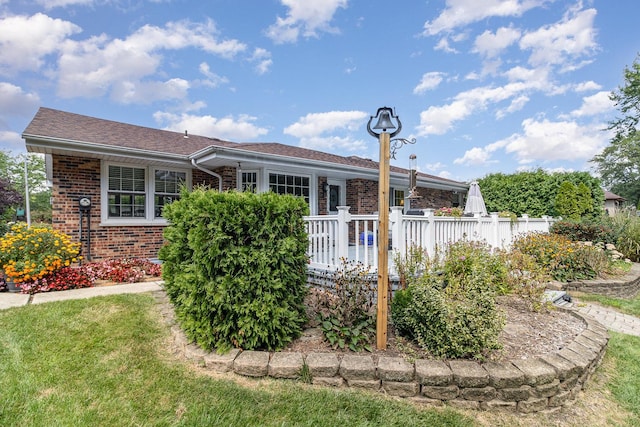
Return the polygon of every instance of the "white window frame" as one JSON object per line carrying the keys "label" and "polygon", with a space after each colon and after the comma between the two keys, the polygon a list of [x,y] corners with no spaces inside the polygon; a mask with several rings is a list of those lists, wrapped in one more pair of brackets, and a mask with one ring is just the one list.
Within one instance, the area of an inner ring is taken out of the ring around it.
{"label": "white window frame", "polygon": [[[163,217],[155,218],[155,171],[162,170],[180,172],[186,174],[186,184],[189,189],[192,187],[192,169],[157,166],[101,161],[101,202],[100,206],[101,212],[101,226],[124,226],[147,225],[167,225],[168,223]],[[108,195],[109,191],[108,180],[109,166],[117,166],[133,168],[141,168],[145,170],[145,217],[141,218],[130,217],[124,218],[110,218],[108,214]]]}

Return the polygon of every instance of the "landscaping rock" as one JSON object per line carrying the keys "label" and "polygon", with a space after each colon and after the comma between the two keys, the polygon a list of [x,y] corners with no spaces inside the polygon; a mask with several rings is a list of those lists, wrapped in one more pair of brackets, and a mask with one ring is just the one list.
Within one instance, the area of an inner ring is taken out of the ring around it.
{"label": "landscaping rock", "polygon": [[234,361],[233,369],[235,373],[246,376],[259,377],[267,376],[268,372],[269,356],[269,352],[255,351],[243,351],[238,355]]}
{"label": "landscaping rock", "polygon": [[384,381],[399,382],[409,382],[413,380],[414,374],[414,365],[408,362],[404,359],[400,357],[385,357],[383,356],[379,358],[377,366],[377,373],[379,378]]}
{"label": "landscaping rock", "polygon": [[544,398],[532,398],[525,401],[520,401],[517,405],[517,409],[519,412],[526,413],[538,412],[543,410],[547,408],[548,404],[548,399]]}
{"label": "landscaping rock", "polygon": [[238,349],[231,349],[230,351],[224,354],[218,354],[214,352],[210,352],[204,356],[204,361],[205,367],[221,373],[228,372],[233,370],[233,364],[235,359],[241,351]]}
{"label": "landscaping rock", "polygon": [[532,386],[549,383],[556,379],[556,369],[552,366],[540,359],[537,358],[533,359],[516,360],[512,361],[513,365],[521,371],[523,372],[526,383]]}
{"label": "landscaping rock", "polygon": [[563,381],[568,377],[575,375],[577,375],[580,370],[578,365],[565,358],[561,357],[556,353],[552,353],[545,355],[541,356],[540,359],[554,368],[558,374],[558,378]]}
{"label": "landscaping rock", "polygon": [[480,403],[480,408],[484,410],[496,411],[509,412],[515,412],[517,407],[517,403],[512,401],[504,401],[495,399],[490,401],[484,401]]}
{"label": "landscaping rock", "polygon": [[461,397],[467,400],[480,401],[487,401],[495,399],[497,396],[497,390],[493,387],[485,387],[481,388],[465,388],[460,391],[460,397]]}
{"label": "landscaping rock", "polygon": [[351,380],[347,380],[348,387],[358,388],[377,391],[381,388],[381,384],[380,380],[360,380],[355,379]]}
{"label": "landscaping rock", "polygon": [[309,371],[312,377],[332,377],[338,374],[340,362],[335,354],[331,353],[309,353],[306,357],[305,361],[309,369]]}
{"label": "landscaping rock", "polygon": [[312,377],[312,384],[317,385],[323,386],[340,387],[344,386],[345,382],[342,377],[336,376],[338,377]]}
{"label": "landscaping rock", "polygon": [[302,353],[294,352],[275,352],[271,357],[268,367],[268,375],[274,378],[285,378],[294,379],[299,377],[304,364],[304,361]]}
{"label": "landscaping rock", "polygon": [[525,378],[524,373],[518,369],[510,362],[499,363],[495,362],[488,362],[483,364],[483,368],[489,373],[489,383],[496,388],[511,388],[518,387],[524,384]]}
{"label": "landscaping rock", "polygon": [[459,387],[469,387],[474,388],[483,387],[489,385],[489,374],[482,367],[479,363],[473,361],[463,360],[452,360],[448,362],[452,372],[454,381]]}
{"label": "landscaping rock", "polygon": [[445,386],[450,384],[453,380],[453,374],[450,368],[444,362],[436,360],[420,359],[415,361],[415,372],[418,382],[423,385],[430,386]]}
{"label": "landscaping rock", "polygon": [[382,380],[382,388],[388,395],[402,397],[409,397],[416,396],[418,393],[420,388],[419,384],[412,382],[408,382],[388,381]]}
{"label": "landscaping rock", "polygon": [[532,387],[527,385],[522,386],[517,388],[505,388],[498,391],[498,397],[505,401],[520,401],[529,399],[532,395]]}
{"label": "landscaping rock", "polygon": [[459,394],[459,388],[454,385],[448,386],[421,386],[421,394],[424,396],[435,399],[444,400],[451,400],[457,398]]}
{"label": "landscaping rock", "polygon": [[376,369],[371,356],[360,356],[345,354],[341,362],[339,369],[340,375],[348,381],[353,380],[376,380]]}

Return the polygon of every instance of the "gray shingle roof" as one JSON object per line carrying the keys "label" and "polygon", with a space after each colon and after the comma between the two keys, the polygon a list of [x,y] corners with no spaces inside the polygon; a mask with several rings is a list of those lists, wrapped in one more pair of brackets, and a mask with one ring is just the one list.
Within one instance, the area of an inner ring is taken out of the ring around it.
{"label": "gray shingle roof", "polygon": [[[238,143],[202,136],[189,134],[189,138],[185,138],[183,133],[156,129],[96,118],[49,108],[41,107],[22,134],[25,139],[37,137],[50,140],[54,139],[79,143],[96,144],[111,147],[145,150],[168,155],[188,156],[209,147],[233,148],[250,152],[332,163],[338,165],[372,169],[378,169],[378,163],[371,160],[355,156],[346,157],[310,149],[270,142],[252,142]],[[451,184],[461,184],[460,182],[421,173],[420,176]],[[405,173],[407,169],[391,166],[391,172]]]}

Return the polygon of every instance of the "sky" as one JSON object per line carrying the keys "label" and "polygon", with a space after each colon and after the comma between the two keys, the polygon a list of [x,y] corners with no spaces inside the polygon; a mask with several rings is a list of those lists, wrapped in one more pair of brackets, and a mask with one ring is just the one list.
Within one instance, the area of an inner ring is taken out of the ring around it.
{"label": "sky", "polygon": [[143,126],[209,136],[236,142],[276,142],[348,156],[353,155],[379,160],[378,140],[368,134],[367,123],[380,107],[393,107],[403,126],[397,137],[417,142],[398,149],[393,165],[409,168],[409,155],[416,154],[419,171],[466,183],[497,172],[509,174],[539,168],[551,171],[594,171],[590,159],[611,141],[606,124],[621,114],[608,96],[623,83],[624,68],[632,65],[640,51],[640,0],[625,0],[361,0],[0,0],[0,148],[15,156],[26,151],[21,134],[40,106]]}

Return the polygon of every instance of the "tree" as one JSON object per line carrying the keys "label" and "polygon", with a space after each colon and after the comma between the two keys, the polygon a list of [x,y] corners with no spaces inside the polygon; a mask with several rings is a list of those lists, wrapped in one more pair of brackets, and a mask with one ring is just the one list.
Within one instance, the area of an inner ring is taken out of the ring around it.
{"label": "tree", "polygon": [[638,130],[638,124],[640,120],[640,56],[635,59],[631,67],[626,67],[624,71],[624,84],[610,94],[610,98],[615,104],[622,115],[608,123],[608,130],[614,131],[614,135],[608,146],[599,154],[592,159],[605,185],[612,191],[625,198],[636,207],[640,198],[640,134]]}
{"label": "tree", "polygon": [[22,197],[20,193],[14,189],[12,187],[8,180],[0,177],[0,217],[2,217],[9,207],[12,207],[21,203],[22,201]]}
{"label": "tree", "polygon": [[570,219],[576,221],[580,219],[580,210],[577,199],[577,187],[572,183],[568,181],[564,181],[559,188],[555,200],[555,207],[560,216],[566,219]]}
{"label": "tree", "polygon": [[601,187],[601,181],[585,172],[548,173],[541,169],[508,175],[500,173],[490,174],[478,180],[488,212],[510,211],[518,215],[527,214],[533,217],[539,217],[543,215],[554,216],[566,216],[556,209],[556,198],[561,185],[566,181],[575,187],[572,198],[579,205],[579,216],[595,217],[602,214],[604,202],[604,193]]}
{"label": "tree", "polygon": [[51,210],[50,201],[51,191],[46,185],[46,170],[44,156],[36,154],[25,154],[14,156],[5,151],[0,151],[0,177],[12,184],[11,188],[19,193],[24,202],[25,181],[24,166],[25,157],[27,161],[29,194],[30,208],[33,220],[47,222],[51,221]]}

